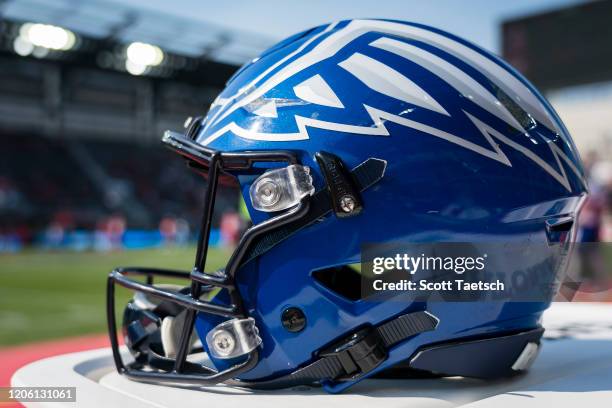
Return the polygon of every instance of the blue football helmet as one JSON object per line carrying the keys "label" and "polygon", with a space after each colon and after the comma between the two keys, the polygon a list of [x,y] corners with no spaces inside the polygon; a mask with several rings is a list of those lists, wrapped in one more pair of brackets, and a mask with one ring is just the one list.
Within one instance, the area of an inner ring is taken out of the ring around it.
{"label": "blue football helmet", "polygon": [[[166,132],[162,141],[185,158],[193,169],[207,176],[207,193],[194,270],[189,273],[133,268],[113,270],[108,281],[108,322],[117,370],[132,379],[154,383],[225,384],[268,389],[307,384],[321,384],[327,391],[338,392],[366,378],[396,371],[491,378],[524,371],[535,358],[542,332],[539,319],[553,297],[531,302],[434,302],[409,300],[400,291],[382,298],[359,296],[360,276],[351,266],[359,262],[363,243],[418,242],[505,242],[552,247],[571,243],[575,219],[587,192],[580,157],[565,126],[542,95],[507,63],[475,45],[443,31],[415,23],[364,19],[343,21],[314,28],[285,39],[242,67],[228,82],[205,116],[191,120],[184,133]],[[220,175],[236,178],[253,223],[243,236],[223,271],[204,271],[216,191]],[[136,292],[123,314],[123,336],[135,360],[124,364],[118,349],[113,292],[117,283]],[[187,288],[153,284],[153,276],[188,278]],[[555,276],[563,263],[554,260],[540,264]],[[514,268],[529,268],[521,257],[514,258]],[[132,273],[147,276],[146,283],[126,277]]]}

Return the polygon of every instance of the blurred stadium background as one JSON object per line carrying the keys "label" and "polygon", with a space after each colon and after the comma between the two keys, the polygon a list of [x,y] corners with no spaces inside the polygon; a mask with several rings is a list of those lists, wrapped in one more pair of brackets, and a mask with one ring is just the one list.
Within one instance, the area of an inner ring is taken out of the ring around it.
{"label": "blurred stadium background", "polygon": [[[201,115],[236,69],[280,38],[177,15],[146,7],[142,1],[5,0],[0,5],[0,346],[104,331],[104,282],[107,273],[116,265],[139,265],[191,269],[204,183],[184,167],[183,162],[157,142],[165,129],[180,130],[186,117]],[[581,219],[581,239],[588,242],[612,241],[612,14],[612,1],[582,2],[535,1],[508,11],[493,22],[501,34],[496,50],[545,92],[570,130],[587,165],[592,194]],[[221,266],[223,258],[247,223],[235,188],[228,184],[217,203],[221,210],[214,220],[212,269]],[[421,21],[418,11],[406,9],[392,18]],[[351,15],[373,15],[358,2],[350,2]],[[322,7],[314,22],[322,23],[332,19]],[[476,9],[490,3],[475,2],[461,7]],[[495,42],[487,38],[469,38],[480,44]],[[547,12],[531,12],[534,3]],[[192,11],[205,15],[207,5]],[[445,29],[444,20],[434,24]],[[174,7],[185,10],[177,0]]]}

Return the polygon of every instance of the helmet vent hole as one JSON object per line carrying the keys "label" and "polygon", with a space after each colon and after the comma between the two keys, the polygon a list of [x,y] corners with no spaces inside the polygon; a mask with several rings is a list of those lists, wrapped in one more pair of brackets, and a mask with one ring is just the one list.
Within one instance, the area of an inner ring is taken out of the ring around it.
{"label": "helmet vent hole", "polygon": [[362,279],[361,274],[361,264],[351,264],[347,265],[338,266],[317,270],[312,273],[312,277],[322,286],[340,296],[352,301],[356,301],[362,299],[361,283]]}

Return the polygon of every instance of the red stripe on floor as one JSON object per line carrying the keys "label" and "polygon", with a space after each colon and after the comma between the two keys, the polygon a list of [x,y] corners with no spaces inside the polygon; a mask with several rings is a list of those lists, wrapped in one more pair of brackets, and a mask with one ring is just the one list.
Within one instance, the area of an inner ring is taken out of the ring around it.
{"label": "red stripe on floor", "polygon": [[[107,335],[99,335],[84,336],[58,340],[42,342],[4,348],[0,348],[0,387],[10,386],[10,380],[13,374],[20,368],[32,362],[45,358],[69,353],[89,350],[111,346]],[[10,403],[6,404],[0,402],[0,407],[19,407],[22,405]]]}

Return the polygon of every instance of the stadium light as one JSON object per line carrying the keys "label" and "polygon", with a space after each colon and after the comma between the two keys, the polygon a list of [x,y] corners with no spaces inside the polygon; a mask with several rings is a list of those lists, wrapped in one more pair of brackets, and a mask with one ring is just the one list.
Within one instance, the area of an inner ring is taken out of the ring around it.
{"label": "stadium light", "polygon": [[61,27],[51,25],[32,23],[24,23],[19,30],[19,35],[14,42],[14,51],[20,55],[28,55],[34,51],[34,47],[38,47],[52,50],[67,51],[74,47],[76,41],[76,37],[74,33]]}
{"label": "stadium light", "polygon": [[126,52],[127,57],[125,65],[127,71],[133,75],[141,75],[146,72],[147,69],[152,66],[158,66],[163,62],[164,54],[160,48],[154,45],[140,42],[133,42],[127,47]]}
{"label": "stadium light", "polygon": [[13,48],[16,53],[21,56],[27,56],[31,54],[34,50],[34,45],[30,42],[26,40],[23,37],[19,36],[14,40],[13,44]]}
{"label": "stadium light", "polygon": [[125,63],[125,67],[127,71],[131,74],[136,76],[141,75],[145,73],[148,67],[147,65],[143,65],[137,64],[132,61],[129,58]]}

